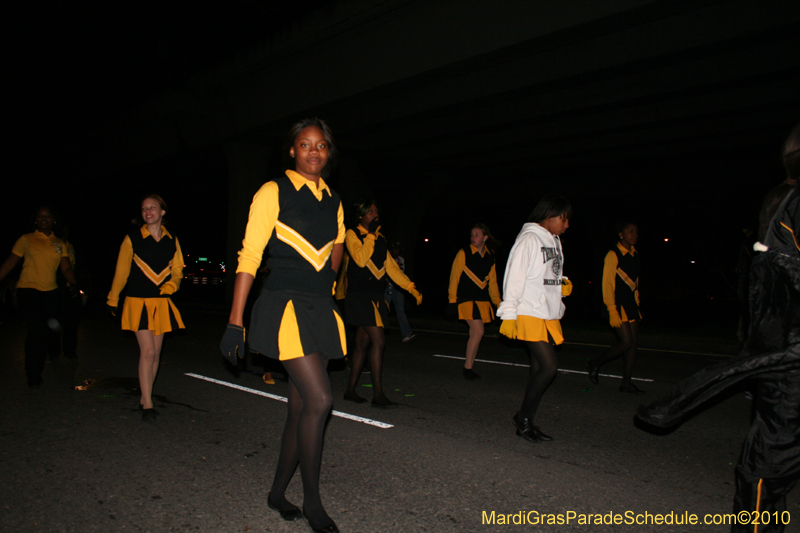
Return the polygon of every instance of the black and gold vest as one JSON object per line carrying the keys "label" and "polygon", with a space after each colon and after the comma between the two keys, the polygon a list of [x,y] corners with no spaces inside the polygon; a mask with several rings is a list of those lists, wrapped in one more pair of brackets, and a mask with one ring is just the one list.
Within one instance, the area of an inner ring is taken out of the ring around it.
{"label": "black and gold vest", "polygon": [[615,284],[615,302],[618,309],[624,308],[627,316],[631,320],[640,316],[634,293],[638,290],[638,281],[640,270],[640,260],[639,253],[631,253],[623,254],[616,245],[611,249],[617,255],[618,263]]}
{"label": "black and gold vest", "polygon": [[[360,267],[352,260],[349,261],[347,274],[348,278],[348,282],[347,289],[348,293],[352,292],[365,293],[372,295],[376,298],[383,298],[384,291],[388,280],[388,274],[386,270],[386,260],[388,249],[388,245],[385,238],[382,234],[378,234],[376,239],[374,248],[371,256],[364,267]],[[362,234],[357,227],[354,231],[363,244],[366,234]]]}
{"label": "black and gold vest", "polygon": [[169,237],[164,234],[158,243],[150,234],[144,238],[140,227],[128,233],[132,244],[133,254],[131,267],[127,283],[127,295],[131,297],[144,298],[152,298],[167,297],[160,295],[160,287],[170,280],[174,257],[177,249],[175,236]]}
{"label": "black and gold vest", "polygon": [[460,276],[457,291],[457,300],[459,303],[469,301],[491,301],[488,289],[489,279],[489,275],[492,267],[495,263],[494,255],[486,248],[483,256],[477,252],[473,253],[470,244],[463,249],[465,256],[465,265]]}
{"label": "black and gold vest", "polygon": [[270,272],[264,284],[265,290],[288,290],[330,296],[337,273],[331,267],[330,258],[338,232],[338,216],[340,201],[339,195],[329,188],[330,194],[322,191],[322,200],[318,200],[309,187],[304,186],[297,190],[289,178],[283,177],[274,180],[279,190],[279,214],[272,234],[268,242],[269,257],[267,261],[267,267]]}

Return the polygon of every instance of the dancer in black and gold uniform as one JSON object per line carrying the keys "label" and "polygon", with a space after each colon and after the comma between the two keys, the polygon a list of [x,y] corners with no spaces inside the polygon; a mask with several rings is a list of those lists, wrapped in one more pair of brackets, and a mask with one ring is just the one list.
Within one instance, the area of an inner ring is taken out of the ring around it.
{"label": "dancer in black and gold uniform", "polygon": [[470,330],[463,373],[465,379],[473,380],[481,377],[472,370],[484,332],[484,323],[489,323],[495,318],[491,303],[497,308],[501,300],[497,279],[494,254],[497,242],[486,225],[478,223],[471,228],[469,246],[459,250],[453,263],[450,278],[448,315],[453,318],[457,315],[459,319],[467,321]]}
{"label": "dancer in black and gold uniform", "polygon": [[74,298],[78,294],[77,281],[72,270],[66,246],[53,232],[55,217],[51,208],[43,207],[36,211],[34,219],[36,230],[32,233],[22,235],[15,244],[10,255],[0,267],[0,280],[4,279],[22,259],[22,271],[16,286],[16,292],[20,307],[27,323],[27,333],[25,341],[25,369],[29,386],[35,388],[42,385],[42,374],[47,356],[48,342],[56,335],[48,322],[54,320],[58,313],[58,297],[57,272],[59,268],[69,283]]}
{"label": "dancer in black and gold uniform", "polygon": [[[281,361],[289,375],[288,410],[277,467],[267,504],[286,520],[296,520],[305,515],[314,532],[333,533],[340,531],[325,510],[320,497],[319,484],[324,425],[332,405],[330,385],[326,369],[328,358],[343,358],[346,346],[343,323],[332,297],[335,278],[342,259],[345,235],[343,213],[339,197],[326,183],[336,152],[328,125],[317,119],[307,119],[294,125],[288,134],[286,152],[294,161],[295,170],[286,170],[286,175],[263,185],[253,199],[236,275],[233,302],[228,325],[220,347],[224,356],[235,364],[237,355],[244,358],[245,332],[243,321],[244,307],[265,247],[269,246],[268,275],[260,295],[253,308],[248,341],[251,350]],[[299,462],[304,492],[303,512],[285,499],[285,491]]]}
{"label": "dancer in black and gold uniform", "polygon": [[349,324],[358,326],[349,380],[344,399],[361,403],[367,401],[355,392],[364,364],[368,349],[373,392],[372,406],[382,408],[397,407],[396,403],[387,398],[382,389],[382,364],[385,341],[384,326],[387,322],[388,309],[384,297],[387,273],[395,285],[411,293],[419,305],[423,299],[412,281],[404,274],[388,251],[387,241],[380,232],[378,207],[372,200],[357,202],[354,208],[354,217],[357,227],[347,231],[346,244],[350,257],[347,273],[346,319]]}
{"label": "dancer in black and gold uniform", "polygon": [[623,378],[619,391],[639,395],[645,393],[631,382],[633,368],[635,363],[638,340],[638,330],[641,313],[639,309],[639,286],[640,256],[634,245],[638,242],[638,226],[634,223],[627,223],[619,227],[619,241],[608,253],[605,258],[602,284],[603,298],[610,325],[617,341],[602,357],[587,361],[588,375],[593,384],[599,384],[599,370],[601,366],[624,355]]}
{"label": "dancer in black and gold uniform", "polygon": [[183,276],[184,261],[178,240],[161,224],[168,208],[160,196],[152,194],[144,198],[141,205],[142,226],[129,232],[121,245],[112,286],[107,298],[107,304],[116,317],[120,293],[127,285],[127,293],[122,311],[122,329],[134,331],[140,348],[140,355],[138,372],[141,392],[140,406],[143,421],[153,422],[158,414],[152,404],[152,391],[159,367],[160,354],[163,342],[163,334],[184,327],[180,314],[169,296],[178,290]]}

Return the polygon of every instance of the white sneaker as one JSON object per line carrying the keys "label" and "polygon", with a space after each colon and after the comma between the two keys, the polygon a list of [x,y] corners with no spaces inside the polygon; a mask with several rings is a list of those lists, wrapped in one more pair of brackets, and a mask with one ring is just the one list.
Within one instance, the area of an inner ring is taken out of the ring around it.
{"label": "white sneaker", "polygon": [[415,338],[416,336],[416,334],[412,332],[404,338],[403,337],[402,342],[407,342]]}

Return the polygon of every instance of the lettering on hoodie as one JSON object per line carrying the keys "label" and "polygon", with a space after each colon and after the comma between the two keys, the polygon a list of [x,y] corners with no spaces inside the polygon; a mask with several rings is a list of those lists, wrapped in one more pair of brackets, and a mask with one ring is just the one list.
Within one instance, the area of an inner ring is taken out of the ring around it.
{"label": "lettering on hoodie", "polygon": [[[552,269],[553,274],[557,277],[561,276],[561,271],[563,259],[561,252],[560,247],[541,247],[543,263],[553,260]],[[558,280],[552,280],[554,283],[547,283],[551,280],[544,280],[546,285],[550,284],[555,285],[561,284]]]}

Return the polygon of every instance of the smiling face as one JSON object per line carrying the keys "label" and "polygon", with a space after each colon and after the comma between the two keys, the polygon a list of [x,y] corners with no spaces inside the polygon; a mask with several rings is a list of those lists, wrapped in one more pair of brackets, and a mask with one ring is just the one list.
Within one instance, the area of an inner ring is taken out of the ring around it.
{"label": "smiling face", "polygon": [[35,222],[37,230],[48,235],[52,233],[54,221],[54,216],[51,210],[47,208],[42,208],[37,211]]}
{"label": "smiling face", "polygon": [[161,207],[158,201],[153,198],[147,198],[142,202],[141,209],[141,216],[146,225],[160,225],[163,217],[166,213]]}
{"label": "smiling face", "polygon": [[632,246],[636,244],[638,240],[638,226],[635,224],[627,224],[619,234],[620,242],[626,249],[630,250]]}
{"label": "smiling face", "polygon": [[328,161],[330,155],[327,141],[323,132],[317,126],[309,126],[300,131],[295,139],[293,145],[290,149],[290,156],[295,159],[295,171],[307,179],[315,181],[318,180]]}

